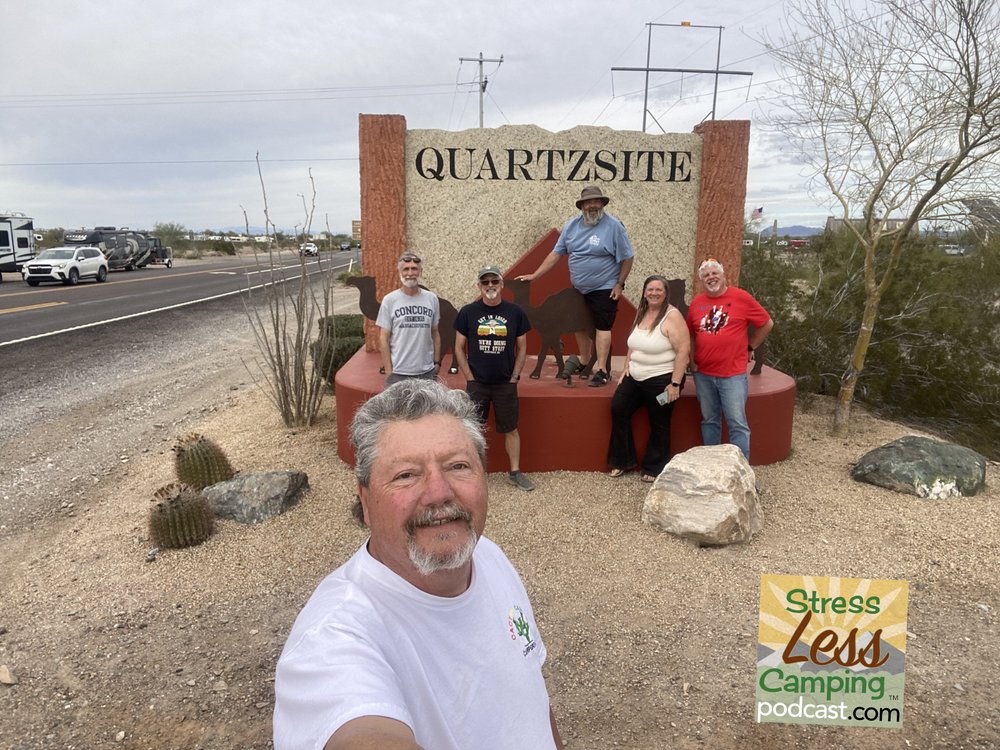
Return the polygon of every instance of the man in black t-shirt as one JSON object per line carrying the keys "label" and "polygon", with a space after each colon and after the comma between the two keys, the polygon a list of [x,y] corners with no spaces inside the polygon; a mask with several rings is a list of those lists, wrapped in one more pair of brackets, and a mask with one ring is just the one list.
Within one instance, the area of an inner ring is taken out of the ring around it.
{"label": "man in black t-shirt", "polygon": [[494,410],[496,431],[504,435],[505,447],[510,463],[509,482],[526,492],[534,489],[534,484],[519,468],[520,440],[517,428],[519,408],[517,385],[525,362],[527,346],[526,337],[531,325],[519,305],[502,299],[503,280],[501,270],[494,265],[481,268],[478,277],[480,299],[465,306],[458,312],[454,325],[456,331],[455,358],[460,371],[467,379],[467,391],[485,421],[492,403]]}

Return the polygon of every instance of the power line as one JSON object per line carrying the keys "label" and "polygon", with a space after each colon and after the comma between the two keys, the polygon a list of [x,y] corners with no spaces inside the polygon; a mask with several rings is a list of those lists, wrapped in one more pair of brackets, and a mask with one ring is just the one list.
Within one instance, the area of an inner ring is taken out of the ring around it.
{"label": "power line", "polygon": [[175,105],[203,105],[321,101],[436,96],[446,96],[451,94],[453,84],[446,84],[447,89],[438,91],[398,91],[389,86],[378,90],[387,90],[393,93],[345,93],[326,95],[296,95],[302,92],[287,91],[264,95],[257,98],[225,98],[225,95],[212,99],[201,93],[187,95],[179,94],[172,98],[154,98],[159,95],[150,95],[149,100],[108,97],[89,101],[44,101],[32,102],[0,97],[0,109],[37,109],[54,108],[58,109],[96,107],[135,107]]}
{"label": "power line", "polygon": [[[255,164],[258,160],[254,159],[206,159],[202,160],[141,160],[137,161],[125,160],[101,161],[46,162],[34,162],[0,163],[0,167],[33,167],[56,166],[98,166],[121,165],[133,166],[138,165],[186,165],[209,164]],[[357,162],[359,157],[329,157],[322,158],[259,159],[260,163],[301,163],[351,161]]]}

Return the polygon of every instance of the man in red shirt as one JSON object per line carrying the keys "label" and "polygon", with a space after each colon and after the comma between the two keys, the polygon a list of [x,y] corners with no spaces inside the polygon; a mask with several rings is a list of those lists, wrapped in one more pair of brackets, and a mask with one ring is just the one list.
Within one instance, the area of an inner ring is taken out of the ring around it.
{"label": "man in red shirt", "polygon": [[[689,306],[687,320],[692,339],[692,358],[697,395],[703,419],[700,426],[704,445],[718,445],[721,441],[721,417],[725,416],[731,443],[737,446],[749,462],[750,452],[750,431],[745,412],[748,389],[747,368],[751,354],[766,338],[773,327],[773,322],[766,310],[747,291],[727,285],[723,265],[711,257],[700,265],[698,275],[706,290],[694,298]],[[755,328],[751,334],[747,331],[751,324]]]}

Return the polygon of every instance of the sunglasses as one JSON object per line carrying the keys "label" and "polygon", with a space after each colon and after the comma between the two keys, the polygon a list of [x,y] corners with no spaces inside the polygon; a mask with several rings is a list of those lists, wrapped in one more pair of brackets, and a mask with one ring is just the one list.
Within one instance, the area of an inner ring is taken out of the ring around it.
{"label": "sunglasses", "polygon": [[497,286],[502,283],[502,279],[487,279],[485,280],[480,280],[480,285],[485,286]]}
{"label": "sunglasses", "polygon": [[421,263],[421,258],[413,254],[405,254],[401,256],[400,261],[405,262],[413,262],[419,264]]}

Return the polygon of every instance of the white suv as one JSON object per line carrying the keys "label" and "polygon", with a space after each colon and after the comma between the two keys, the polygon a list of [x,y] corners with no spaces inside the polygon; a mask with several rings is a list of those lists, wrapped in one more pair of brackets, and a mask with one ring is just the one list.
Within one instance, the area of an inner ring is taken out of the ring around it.
{"label": "white suv", "polygon": [[99,282],[107,281],[109,265],[105,257],[98,248],[90,246],[78,246],[76,247],[58,247],[45,250],[23,265],[21,270],[24,280],[31,286],[36,286],[43,281],[56,281],[69,285],[76,285],[81,279],[92,278]]}

